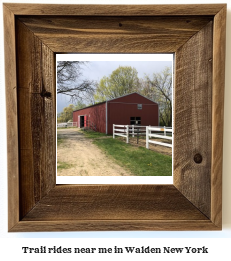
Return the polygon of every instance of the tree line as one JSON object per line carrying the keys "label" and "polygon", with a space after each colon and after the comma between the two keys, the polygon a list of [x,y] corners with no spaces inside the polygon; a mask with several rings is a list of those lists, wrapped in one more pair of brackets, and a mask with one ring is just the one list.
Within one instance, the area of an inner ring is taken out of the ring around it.
{"label": "tree line", "polygon": [[82,73],[87,62],[80,62],[76,61],[72,62],[67,62],[59,61],[57,67],[57,94],[64,94],[70,96],[71,100],[75,105],[72,104],[64,108],[62,112],[57,115],[58,122],[65,122],[72,120],[72,112],[75,110],[104,101],[119,97],[131,93],[136,92],[159,104],[159,110],[160,126],[172,126],[172,72],[170,67],[166,67],[161,73],[153,73],[151,76],[147,75],[143,78],[139,78],[137,70],[133,67],[127,66],[120,66],[108,76],[104,76],[99,82],[94,81],[84,78]]}

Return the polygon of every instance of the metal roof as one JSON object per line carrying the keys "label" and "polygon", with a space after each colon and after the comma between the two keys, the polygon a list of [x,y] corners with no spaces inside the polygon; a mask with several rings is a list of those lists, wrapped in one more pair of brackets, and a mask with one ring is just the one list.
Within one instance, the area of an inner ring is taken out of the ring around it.
{"label": "metal roof", "polygon": [[126,94],[122,96],[118,97],[108,100],[98,103],[92,105],[76,110],[73,111],[73,112],[82,110],[88,108],[92,107],[108,102],[121,98],[134,94],[137,94],[142,97],[149,100],[154,103],[158,105],[159,104],[146,97],[136,92],[134,92],[132,93]]}

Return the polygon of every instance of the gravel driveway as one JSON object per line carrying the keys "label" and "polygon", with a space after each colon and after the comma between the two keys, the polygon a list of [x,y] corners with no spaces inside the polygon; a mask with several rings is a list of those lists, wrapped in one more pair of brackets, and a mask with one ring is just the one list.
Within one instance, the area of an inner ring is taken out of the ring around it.
{"label": "gravel driveway", "polygon": [[63,142],[58,146],[57,151],[57,166],[67,166],[64,168],[58,169],[57,174],[59,176],[128,176],[133,175],[129,172],[118,165],[111,159],[102,152],[97,146],[92,143],[91,139],[87,138],[76,128],[68,128],[66,129],[58,129],[57,132],[58,137],[62,138]]}

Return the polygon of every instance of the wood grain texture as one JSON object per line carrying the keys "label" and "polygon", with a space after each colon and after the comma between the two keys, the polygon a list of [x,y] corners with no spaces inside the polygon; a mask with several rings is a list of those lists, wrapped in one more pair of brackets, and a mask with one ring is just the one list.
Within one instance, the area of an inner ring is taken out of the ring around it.
{"label": "wood grain texture", "polygon": [[209,4],[173,5],[69,5],[47,4],[25,4],[5,3],[4,5],[14,12],[15,15],[53,15],[68,16],[72,15],[81,16],[166,16],[175,16],[188,15],[186,16],[199,15],[203,16],[210,15],[214,15],[218,13],[222,8],[225,4]]}
{"label": "wood grain texture", "polygon": [[218,228],[179,192],[173,185],[75,185],[58,185],[53,189],[23,218],[21,222],[14,227],[11,231],[45,231],[72,231],[76,230],[81,231],[93,231],[98,230],[105,231],[109,230],[113,231],[134,230],[193,230],[197,229],[202,230],[215,230]]}
{"label": "wood grain texture", "polygon": [[[219,123],[223,116],[223,96],[224,74],[225,5],[179,5],[157,6],[110,6],[101,6],[4,4],[5,45],[6,63],[6,79],[8,115],[8,127],[9,205],[9,231],[68,231],[79,230],[83,231],[98,230],[221,230],[221,182],[222,144],[217,139],[224,128]],[[174,168],[174,186],[154,185],[95,185],[89,186],[79,185],[55,186],[55,93],[55,52],[72,52],[76,50],[83,52],[124,52],[135,53],[176,52],[176,92],[175,120],[176,150]],[[193,160],[195,153],[202,153],[202,164],[196,164]],[[15,50],[17,51],[17,63],[15,57]],[[19,215],[19,198],[20,200],[20,218]],[[17,37],[15,49],[15,33]],[[17,73],[17,86],[15,92],[16,80]],[[15,28],[15,14],[17,19]],[[73,21],[77,22],[73,28]],[[122,24],[118,29],[118,22]],[[20,192],[18,189],[20,178]]]}
{"label": "wood grain texture", "polygon": [[[211,22],[201,30],[176,52],[176,65],[175,88],[175,105],[174,156],[174,185],[200,210],[208,217],[211,218],[211,153],[212,131],[211,113],[212,99],[212,78],[213,38],[213,23]],[[202,155],[202,162],[197,164],[193,158],[197,154]]]}
{"label": "wood grain texture", "polygon": [[39,221],[60,220],[124,220],[128,221],[133,220],[192,220],[207,220],[207,218],[196,208],[172,185],[113,185],[102,185],[84,186],[58,185],[45,196],[23,219],[23,221],[31,221],[35,220]]}
{"label": "wood grain texture", "polygon": [[33,208],[35,204],[55,186],[55,164],[56,160],[55,137],[55,102],[54,73],[54,54],[23,24],[16,20],[17,44],[18,97],[19,125],[20,161],[20,216],[21,218]]}
{"label": "wood grain texture", "polygon": [[213,50],[213,92],[212,121],[213,125],[212,138],[212,155],[211,178],[211,184],[212,188],[211,199],[211,219],[217,226],[222,227],[222,174],[223,136],[224,114],[224,99],[225,77],[225,67],[226,27],[226,16],[227,8],[225,7],[214,17],[214,27]]}
{"label": "wood grain texture", "polygon": [[209,22],[213,18],[210,16],[199,18],[194,16],[190,17],[182,16],[184,17],[94,17],[20,17],[20,21],[24,23],[42,42],[55,52],[62,52],[64,48],[68,52],[99,52],[100,49],[104,53],[138,53],[144,50],[148,53],[159,52],[174,52]]}
{"label": "wood grain texture", "polygon": [[132,220],[130,221],[122,220],[63,220],[61,221],[22,221],[16,224],[9,232],[35,232],[48,231],[52,232],[59,231],[119,231],[167,231],[189,231],[204,230],[202,231],[220,230],[209,220],[166,220]]}
{"label": "wood grain texture", "polygon": [[42,91],[40,94],[44,102],[43,113],[43,127],[44,125],[43,134],[43,140],[41,154],[42,152],[44,156],[43,163],[41,175],[41,197],[45,196],[49,191],[51,189],[55,186],[56,182],[56,175],[55,177],[56,169],[56,97],[56,93],[55,68],[55,55],[46,45],[42,44],[42,65],[41,63],[42,71]]}
{"label": "wood grain texture", "polygon": [[9,218],[8,223],[8,228],[11,229],[19,220],[19,191],[18,187],[19,181],[19,170],[18,140],[17,109],[17,94],[16,71],[16,64],[15,41],[15,33],[14,14],[7,8],[3,5],[4,17],[4,35],[5,57],[5,80],[6,96],[6,100],[7,135],[7,152],[8,184],[8,214]]}

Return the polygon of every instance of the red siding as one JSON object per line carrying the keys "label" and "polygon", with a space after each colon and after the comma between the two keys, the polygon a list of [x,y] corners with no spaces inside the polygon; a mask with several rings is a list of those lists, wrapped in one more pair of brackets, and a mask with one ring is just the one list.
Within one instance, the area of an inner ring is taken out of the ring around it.
{"label": "red siding", "polygon": [[[83,109],[76,111],[73,112],[73,122],[78,122],[78,116],[85,116],[84,119],[88,118],[86,119],[97,127],[97,131],[104,133],[106,133],[106,103],[101,103],[103,104],[96,105]],[[84,124],[85,126],[85,123]]]}
{"label": "red siding", "polygon": [[[73,112],[73,121],[78,123],[78,116],[86,116],[89,121],[94,124],[99,132],[106,133],[106,103],[107,105],[107,113],[108,123],[107,121],[108,134],[112,134],[113,130],[113,124],[130,125],[130,117],[141,117],[141,125],[144,126],[150,125],[155,126],[159,126],[159,121],[158,116],[159,114],[158,109],[158,105],[150,100],[136,93],[132,93],[134,94],[127,95],[123,97],[117,98],[107,102],[96,105],[80,110]],[[137,107],[137,104],[142,104],[142,108],[140,111]]]}
{"label": "red siding", "polygon": [[143,96],[142,96],[137,93],[134,93],[127,95],[114,99],[110,101],[107,102],[113,103],[117,102],[130,103],[135,103],[142,104],[140,103],[149,104],[156,104],[156,103],[148,99]]}
{"label": "red siding", "polygon": [[[108,102],[108,134],[112,134],[113,130],[113,124],[131,125],[130,124],[130,118],[133,117],[141,117],[141,125],[144,126],[152,125],[153,126],[158,126],[159,124],[158,113],[158,105],[150,100],[140,95],[135,93],[136,94],[133,94],[118,98]],[[140,110],[137,108],[137,104],[142,104],[142,109]]]}

